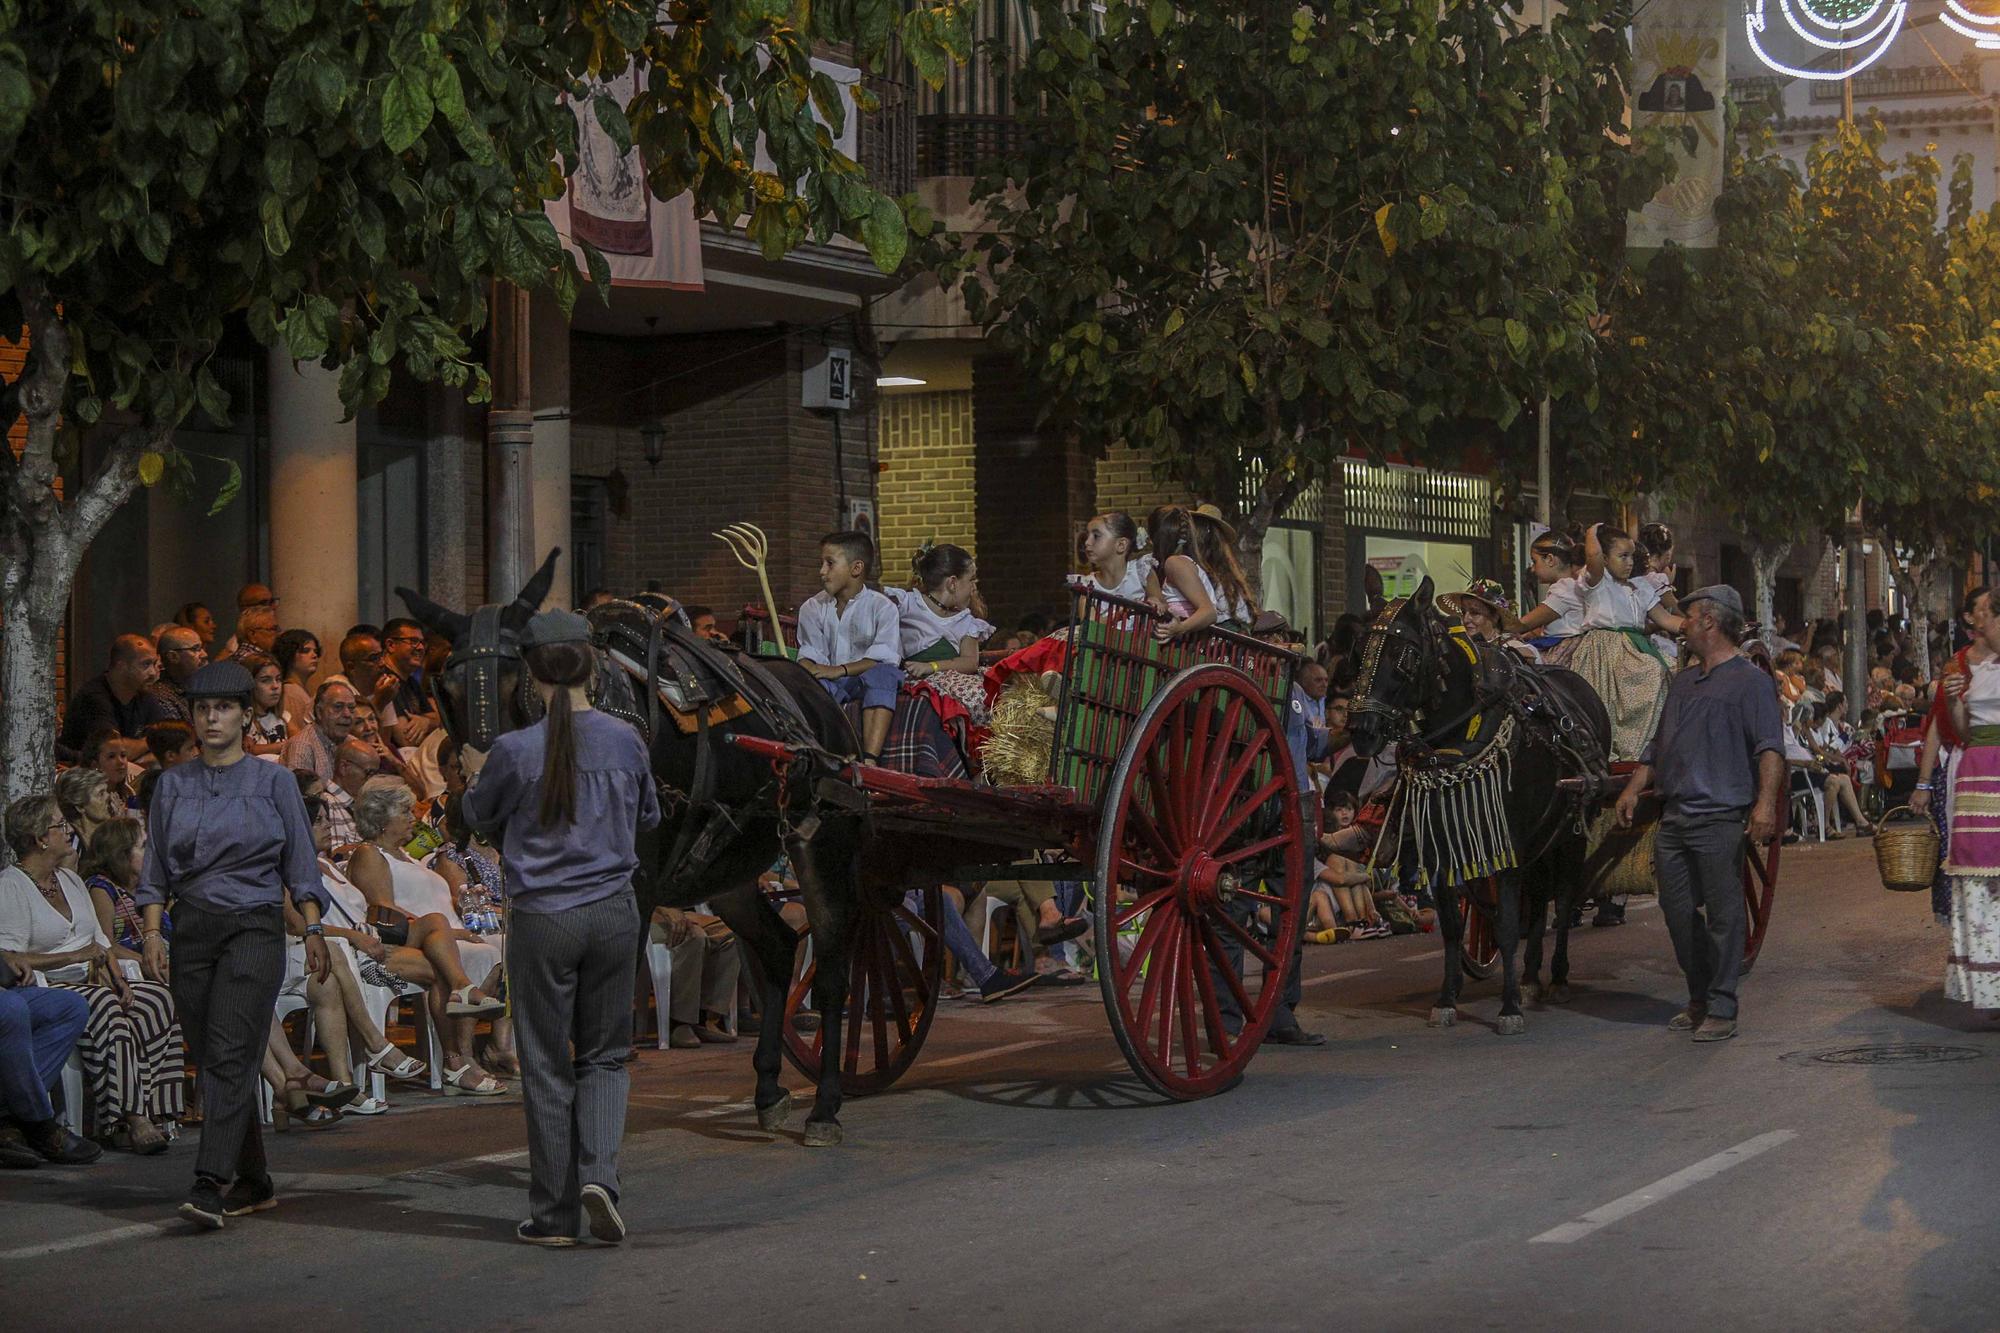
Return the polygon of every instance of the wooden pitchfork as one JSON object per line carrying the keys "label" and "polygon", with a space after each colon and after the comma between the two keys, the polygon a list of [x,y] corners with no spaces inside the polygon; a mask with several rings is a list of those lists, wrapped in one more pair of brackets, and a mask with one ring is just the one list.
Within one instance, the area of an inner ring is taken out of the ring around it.
{"label": "wooden pitchfork", "polygon": [[729,547],[740,565],[757,573],[773,633],[781,651],[789,653],[768,575],[768,540],[762,529],[751,523],[737,523],[711,535]]}

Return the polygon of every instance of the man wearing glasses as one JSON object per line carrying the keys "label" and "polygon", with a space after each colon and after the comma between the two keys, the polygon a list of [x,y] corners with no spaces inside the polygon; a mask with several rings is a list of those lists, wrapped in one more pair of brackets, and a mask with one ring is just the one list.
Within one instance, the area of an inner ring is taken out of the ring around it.
{"label": "man wearing glasses", "polygon": [[295,772],[310,772],[328,784],[335,780],[336,758],[340,745],[348,739],[357,722],[356,692],[346,681],[330,680],[320,686],[315,697],[312,722],[286,741],[282,756],[282,766]]}
{"label": "man wearing glasses", "polygon": [[393,695],[386,703],[378,703],[377,709],[383,727],[397,746],[414,747],[440,724],[422,679],[426,648],[426,635],[422,626],[413,619],[395,618],[383,626],[383,666],[398,682]]}
{"label": "man wearing glasses", "polygon": [[197,670],[208,663],[207,652],[194,628],[173,626],[161,631],[156,643],[161,669],[160,678],[152,688],[157,697],[172,711],[176,720],[192,723],[192,712],[185,694],[187,684]]}

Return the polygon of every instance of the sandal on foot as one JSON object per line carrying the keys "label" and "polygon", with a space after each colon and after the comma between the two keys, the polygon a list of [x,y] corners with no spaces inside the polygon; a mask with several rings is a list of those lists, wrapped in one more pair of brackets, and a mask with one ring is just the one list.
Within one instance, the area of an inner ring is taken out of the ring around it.
{"label": "sandal on foot", "polygon": [[287,1098],[294,1090],[310,1105],[331,1110],[337,1110],[355,1101],[361,1093],[356,1085],[330,1080],[323,1080],[323,1087],[315,1089],[307,1085],[310,1075],[306,1078],[286,1079]]}
{"label": "sandal on foot", "polygon": [[155,1155],[165,1152],[170,1144],[165,1136],[155,1127],[151,1139],[144,1138],[128,1119],[122,1119],[99,1140],[112,1150],[139,1155]]}
{"label": "sandal on foot", "polygon": [[415,1083],[425,1081],[428,1065],[414,1057],[402,1055],[392,1042],[365,1057],[369,1068],[395,1081]]}
{"label": "sandal on foot", "polygon": [[442,1073],[444,1095],[451,1096],[456,1095],[482,1097],[502,1095],[507,1089],[482,1070],[470,1064],[464,1064],[455,1069],[445,1068]]}
{"label": "sandal on foot", "polygon": [[[505,1002],[479,991],[479,987],[469,986],[450,992],[447,1007],[447,1015],[451,1017],[473,1017],[501,1012],[505,1007]],[[480,995],[477,1000],[471,998],[476,992]]]}
{"label": "sandal on foot", "polygon": [[1035,942],[1043,946],[1050,946],[1068,941],[1084,934],[1090,927],[1089,919],[1079,916],[1063,917],[1054,925],[1038,926]]}

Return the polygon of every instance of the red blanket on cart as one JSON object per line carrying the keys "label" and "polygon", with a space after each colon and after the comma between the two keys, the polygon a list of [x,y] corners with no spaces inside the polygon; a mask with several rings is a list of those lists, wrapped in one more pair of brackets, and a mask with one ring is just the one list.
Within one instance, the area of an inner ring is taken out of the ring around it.
{"label": "red blanket on cart", "polygon": [[1039,677],[1043,673],[1062,670],[1067,660],[1069,644],[1064,637],[1049,636],[1013,653],[985,670],[985,688],[989,709],[997,701],[1007,682],[1016,675],[1029,674]]}

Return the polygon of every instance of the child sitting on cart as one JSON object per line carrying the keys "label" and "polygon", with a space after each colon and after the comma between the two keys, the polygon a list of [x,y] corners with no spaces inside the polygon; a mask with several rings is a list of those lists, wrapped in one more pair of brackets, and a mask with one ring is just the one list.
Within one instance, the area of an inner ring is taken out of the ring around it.
{"label": "child sitting on cart", "polygon": [[1597,691],[1611,717],[1613,761],[1635,761],[1657,727],[1669,681],[1669,668],[1648,636],[1649,626],[1678,635],[1683,620],[1661,604],[1660,585],[1635,577],[1636,544],[1619,529],[1597,523],[1586,532],[1586,573],[1580,581],[1584,600],[1583,632],[1559,644],[1544,660],[1577,672]]}
{"label": "child sitting on cart", "polygon": [[948,543],[926,543],[913,557],[914,587],[884,589],[898,610],[901,658],[906,675],[964,707],[974,727],[984,727],[990,717],[980,667],[981,644],[994,633],[994,626],[980,618],[985,608],[978,594],[976,561],[964,548]]}
{"label": "child sitting on cart", "polygon": [[1230,530],[1219,517],[1198,516],[1182,506],[1170,505],[1154,509],[1147,525],[1156,565],[1148,579],[1148,599],[1169,618],[1155,632],[1162,641],[1195,633],[1217,625],[1247,631],[1257,612],[1246,582],[1229,549]]}
{"label": "child sitting on cart", "polygon": [[799,661],[837,701],[862,708],[862,741],[864,762],[879,764],[887,740],[902,681],[900,620],[897,606],[887,596],[866,586],[875,561],[874,543],[864,532],[844,531],[830,534],[821,540],[820,579],[823,591],[800,606],[798,621]]}

